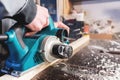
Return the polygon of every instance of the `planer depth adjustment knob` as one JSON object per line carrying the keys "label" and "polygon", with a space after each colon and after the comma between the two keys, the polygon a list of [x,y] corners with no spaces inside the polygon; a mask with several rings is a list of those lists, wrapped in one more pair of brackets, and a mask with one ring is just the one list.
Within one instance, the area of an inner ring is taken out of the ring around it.
{"label": "planer depth adjustment knob", "polygon": [[62,58],[63,59],[68,58],[72,55],[73,51],[72,47],[67,45],[57,44],[58,45],[54,45],[52,49],[52,55],[57,58]]}

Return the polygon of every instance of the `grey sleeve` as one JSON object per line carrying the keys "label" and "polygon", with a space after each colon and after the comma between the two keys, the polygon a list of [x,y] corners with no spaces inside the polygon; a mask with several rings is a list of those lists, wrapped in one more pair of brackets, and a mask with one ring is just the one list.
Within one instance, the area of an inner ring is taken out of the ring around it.
{"label": "grey sleeve", "polygon": [[13,16],[14,15],[26,4],[27,0],[0,0],[0,13],[1,17],[0,18],[2,18],[6,16]]}
{"label": "grey sleeve", "polygon": [[20,23],[23,24],[29,24],[34,18],[36,14],[36,6],[33,0],[0,0],[0,20],[5,17],[10,17],[14,19]]}

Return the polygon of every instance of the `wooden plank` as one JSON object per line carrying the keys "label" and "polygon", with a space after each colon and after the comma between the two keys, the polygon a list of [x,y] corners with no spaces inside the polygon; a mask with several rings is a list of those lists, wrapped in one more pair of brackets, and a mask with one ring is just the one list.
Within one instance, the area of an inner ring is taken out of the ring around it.
{"label": "wooden plank", "polygon": [[71,43],[70,46],[74,47],[73,48],[73,54],[74,56],[76,52],[77,53],[79,50],[88,45],[89,41],[90,40],[89,35],[85,35],[85,36]]}
{"label": "wooden plank", "polygon": [[93,34],[91,33],[89,34],[91,39],[104,39],[102,40],[106,39],[111,40],[113,38],[113,34],[103,34],[105,33],[99,34]]}
{"label": "wooden plank", "polygon": [[[16,77],[9,75],[7,75],[7,74],[0,77],[0,80],[31,80],[34,76],[40,72],[41,72],[50,66],[57,62],[62,61],[61,59],[59,59],[55,60],[55,61],[51,63],[45,62],[37,66],[23,74],[21,77]],[[87,45],[88,45],[89,41],[89,35],[83,37],[79,39],[78,39],[75,41],[69,44],[73,47],[73,55],[79,51],[81,49]]]}

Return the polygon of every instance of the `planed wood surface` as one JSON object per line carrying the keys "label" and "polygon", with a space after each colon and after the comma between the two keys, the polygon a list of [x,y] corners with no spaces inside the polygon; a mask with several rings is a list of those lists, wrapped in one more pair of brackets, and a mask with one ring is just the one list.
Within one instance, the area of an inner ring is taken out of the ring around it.
{"label": "planed wood surface", "polygon": [[[60,59],[58,59],[53,62],[52,63],[44,62],[41,64],[35,67],[30,70],[25,72],[24,74],[19,77],[15,77],[10,75],[7,75],[7,74],[0,77],[0,80],[30,80],[37,74],[41,72],[50,66],[57,62],[63,61]],[[79,51],[81,49],[87,45],[88,45],[90,38],[89,40],[89,35],[87,35],[83,36],[83,37],[78,39],[75,41],[69,44],[73,47],[73,55]]]}

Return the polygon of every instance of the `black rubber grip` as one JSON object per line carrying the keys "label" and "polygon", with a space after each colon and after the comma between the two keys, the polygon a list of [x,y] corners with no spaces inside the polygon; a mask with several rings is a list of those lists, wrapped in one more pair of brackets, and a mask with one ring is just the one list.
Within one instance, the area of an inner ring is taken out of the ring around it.
{"label": "black rubber grip", "polygon": [[59,29],[56,34],[57,37],[60,38],[60,41],[63,42],[67,40],[68,39],[62,38],[64,37],[68,37],[69,36],[67,30],[63,29]]}

